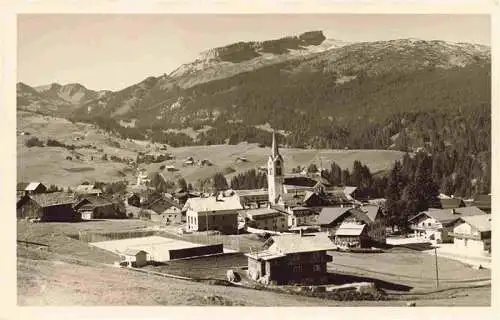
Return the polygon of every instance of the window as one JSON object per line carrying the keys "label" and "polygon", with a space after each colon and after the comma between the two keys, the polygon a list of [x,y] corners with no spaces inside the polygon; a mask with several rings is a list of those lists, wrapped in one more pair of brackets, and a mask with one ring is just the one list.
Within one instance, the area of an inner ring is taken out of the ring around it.
{"label": "window", "polygon": [[313,265],[313,271],[316,272],[320,272],[321,270],[321,265]]}
{"label": "window", "polygon": [[212,221],[215,222],[215,216],[212,216]]}
{"label": "window", "polygon": [[294,273],[298,273],[302,272],[302,265],[297,265],[299,266],[295,266],[293,267],[293,271]]}

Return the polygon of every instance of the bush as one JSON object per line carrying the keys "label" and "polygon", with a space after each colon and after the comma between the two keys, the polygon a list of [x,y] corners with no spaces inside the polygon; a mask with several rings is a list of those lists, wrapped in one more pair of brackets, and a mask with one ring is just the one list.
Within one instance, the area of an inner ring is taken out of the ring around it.
{"label": "bush", "polygon": [[26,141],[25,145],[30,148],[35,146],[40,147],[44,147],[44,143],[36,137],[32,137]]}
{"label": "bush", "polygon": [[65,147],[65,144],[62,143],[54,139],[48,139],[46,144],[47,146],[56,147]]}

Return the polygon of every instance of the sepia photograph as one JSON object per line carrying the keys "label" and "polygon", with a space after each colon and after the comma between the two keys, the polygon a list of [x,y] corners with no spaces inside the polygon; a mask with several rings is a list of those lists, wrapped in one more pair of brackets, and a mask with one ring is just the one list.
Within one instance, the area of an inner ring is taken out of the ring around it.
{"label": "sepia photograph", "polygon": [[487,14],[266,13],[259,14],[23,13],[17,14],[16,119],[16,273],[18,306],[216,306],[287,307],[492,307],[492,207],[492,153],[491,16]]}

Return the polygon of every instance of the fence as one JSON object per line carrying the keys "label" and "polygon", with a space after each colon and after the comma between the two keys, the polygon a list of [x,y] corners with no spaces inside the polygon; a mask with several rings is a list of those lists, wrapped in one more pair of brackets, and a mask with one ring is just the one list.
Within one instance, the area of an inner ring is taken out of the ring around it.
{"label": "fence", "polygon": [[182,237],[187,240],[195,243],[212,245],[219,244],[223,244],[224,248],[230,248],[228,249],[239,251],[240,249],[240,242],[238,237],[234,237],[221,234],[220,232],[214,231],[206,231],[202,232],[198,232],[193,234],[187,234]]}
{"label": "fence", "polygon": [[132,231],[122,232],[100,233],[96,233],[84,231],[84,232],[80,231],[77,235],[69,235],[69,237],[85,242],[95,242],[115,240],[144,237],[156,235],[158,233],[155,231]]}

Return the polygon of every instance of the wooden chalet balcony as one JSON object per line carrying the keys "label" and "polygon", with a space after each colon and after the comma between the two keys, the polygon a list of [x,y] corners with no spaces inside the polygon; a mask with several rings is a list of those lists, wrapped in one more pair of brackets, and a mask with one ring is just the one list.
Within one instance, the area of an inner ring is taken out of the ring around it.
{"label": "wooden chalet balcony", "polygon": [[420,226],[413,224],[414,225],[410,225],[410,229],[413,230],[421,231],[430,230],[436,231],[442,229],[442,225],[437,224],[433,224],[429,226]]}

